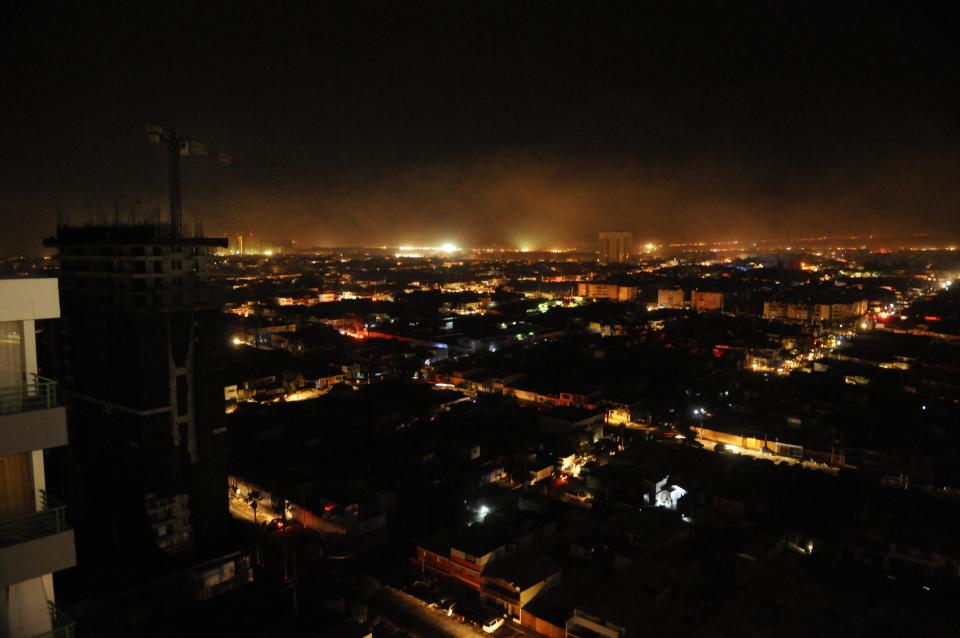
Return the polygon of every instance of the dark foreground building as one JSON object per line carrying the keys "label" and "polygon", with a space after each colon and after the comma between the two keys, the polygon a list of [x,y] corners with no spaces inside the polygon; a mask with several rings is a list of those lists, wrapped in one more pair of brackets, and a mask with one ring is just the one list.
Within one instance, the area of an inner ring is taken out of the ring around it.
{"label": "dark foreground building", "polygon": [[58,248],[62,318],[62,374],[67,406],[70,445],[54,470],[77,529],[79,578],[76,584],[87,593],[104,592],[146,580],[172,562],[192,561],[222,553],[221,540],[227,514],[223,432],[223,385],[216,355],[223,342],[216,319],[217,308],[203,286],[204,263],[212,248],[228,244],[226,238],[178,237],[167,223],[62,226],[44,244]]}

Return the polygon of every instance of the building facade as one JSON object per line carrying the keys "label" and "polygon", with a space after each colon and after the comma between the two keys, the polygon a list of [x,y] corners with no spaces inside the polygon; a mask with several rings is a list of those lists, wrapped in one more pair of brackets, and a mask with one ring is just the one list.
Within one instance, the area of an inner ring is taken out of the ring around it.
{"label": "building facade", "polygon": [[225,239],[177,237],[169,223],[72,227],[62,227],[45,244],[57,247],[61,276],[60,291],[63,380],[67,396],[70,452],[58,460],[58,476],[78,527],[85,532],[77,538],[81,562],[90,575],[83,557],[99,558],[109,556],[135,564],[138,558],[156,551],[169,554],[189,551],[206,538],[216,538],[227,516],[223,415],[224,399],[219,347],[227,347],[217,319],[217,307],[204,285],[204,265],[210,250],[227,245]]}
{"label": "building facade", "polygon": [[658,291],[657,301],[660,308],[667,308],[680,309],[684,307],[684,291],[679,288],[674,289],[670,288],[660,288]]}
{"label": "building facade", "polygon": [[599,235],[599,261],[606,264],[613,263],[624,263],[628,260],[633,251],[633,240],[632,233],[628,232],[601,232]]}
{"label": "building facade", "polygon": [[776,300],[764,301],[763,310],[763,318],[768,319],[784,319],[808,323],[838,323],[854,321],[866,314],[868,307],[868,302],[864,299],[849,302],[835,303],[794,303]]}
{"label": "building facade", "polygon": [[605,299],[613,301],[631,301],[637,296],[637,288],[633,286],[620,286],[615,284],[597,283],[578,283],[577,288],[577,296],[592,299]]}
{"label": "building facade", "polygon": [[721,312],[724,308],[724,293],[720,292],[701,291],[695,290],[691,292],[691,307],[697,311],[708,312]]}
{"label": "building facade", "polygon": [[53,278],[0,279],[0,636],[15,638],[51,634],[55,630],[72,631],[72,624],[55,605],[53,573],[76,565],[74,534],[66,523],[64,506],[46,491],[44,450],[67,445],[66,409],[58,403],[58,384],[39,375],[36,338],[37,322],[55,319],[60,315],[57,280]]}

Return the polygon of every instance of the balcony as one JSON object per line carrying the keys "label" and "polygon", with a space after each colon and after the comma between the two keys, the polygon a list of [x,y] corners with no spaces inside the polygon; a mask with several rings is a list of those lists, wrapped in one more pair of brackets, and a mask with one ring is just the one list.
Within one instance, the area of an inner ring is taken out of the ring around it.
{"label": "balcony", "polygon": [[4,456],[65,445],[67,440],[65,409],[58,404],[58,382],[34,375],[34,382],[10,387],[0,388],[0,456]]}
{"label": "balcony", "polygon": [[51,626],[50,630],[33,636],[33,638],[75,638],[76,634],[76,628],[75,623],[71,617],[53,603],[48,601],[47,603]]}
{"label": "balcony", "polygon": [[75,566],[76,560],[73,531],[67,526],[65,507],[41,490],[41,510],[0,519],[0,587]]}
{"label": "balcony", "polygon": [[57,382],[37,375],[31,375],[35,382],[14,386],[0,388],[0,415],[4,415],[51,408],[57,406]]}

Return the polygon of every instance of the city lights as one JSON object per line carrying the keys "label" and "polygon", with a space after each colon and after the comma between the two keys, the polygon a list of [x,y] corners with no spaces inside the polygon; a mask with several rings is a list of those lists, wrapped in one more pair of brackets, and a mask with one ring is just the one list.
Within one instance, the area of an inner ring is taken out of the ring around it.
{"label": "city lights", "polygon": [[960,553],[960,231],[955,27],[949,8],[915,3],[815,10],[803,3],[700,4],[583,3],[572,11],[557,3],[402,3],[375,9],[351,3],[262,3],[225,13],[112,3],[27,3],[5,10],[9,66],[0,247],[0,636],[18,635],[495,636],[945,636],[956,635]]}

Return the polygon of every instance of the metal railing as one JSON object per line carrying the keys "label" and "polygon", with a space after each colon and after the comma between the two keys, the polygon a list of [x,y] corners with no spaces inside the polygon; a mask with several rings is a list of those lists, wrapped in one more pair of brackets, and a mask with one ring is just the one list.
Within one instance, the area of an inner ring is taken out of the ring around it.
{"label": "metal railing", "polygon": [[74,620],[61,609],[53,603],[48,601],[47,604],[50,616],[52,628],[50,631],[38,635],[33,638],[75,638],[76,634],[76,628]]}
{"label": "metal railing", "polygon": [[32,375],[34,382],[8,387],[0,387],[0,415],[50,408],[58,405],[57,388],[57,382],[37,375]]}
{"label": "metal railing", "polygon": [[43,490],[40,490],[41,510],[8,517],[0,518],[0,548],[59,533],[68,529],[66,521],[66,507]]}

